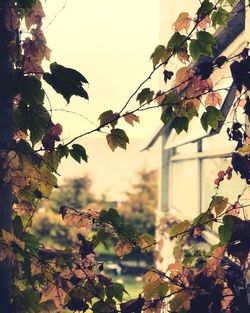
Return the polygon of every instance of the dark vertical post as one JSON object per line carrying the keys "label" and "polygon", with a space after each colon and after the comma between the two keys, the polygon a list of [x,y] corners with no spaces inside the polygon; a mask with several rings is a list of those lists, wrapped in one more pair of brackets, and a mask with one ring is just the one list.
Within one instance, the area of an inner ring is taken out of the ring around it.
{"label": "dark vertical post", "polygon": [[[9,53],[8,45],[12,39],[12,33],[5,27],[5,9],[9,1],[5,0],[1,0],[0,3],[0,151],[8,150],[12,142],[12,130],[13,126],[12,113],[11,84],[11,77],[12,65]],[[12,194],[12,187],[10,183],[3,182],[4,170],[0,162],[0,236],[2,236],[2,230],[11,231]],[[7,257],[4,261],[0,262],[0,313],[11,313],[10,302],[11,280],[11,261]]]}

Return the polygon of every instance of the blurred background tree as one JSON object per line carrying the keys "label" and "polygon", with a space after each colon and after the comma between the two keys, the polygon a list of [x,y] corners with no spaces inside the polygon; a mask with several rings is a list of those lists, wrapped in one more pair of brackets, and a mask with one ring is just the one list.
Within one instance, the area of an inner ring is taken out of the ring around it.
{"label": "blurred background tree", "polygon": [[51,208],[57,210],[63,205],[71,207],[76,209],[80,209],[91,203],[96,201],[96,197],[91,190],[92,186],[92,181],[88,174],[84,174],[84,176],[76,178],[66,178],[62,186],[58,189],[53,192],[49,202]]}
{"label": "blurred background tree", "polygon": [[131,191],[126,191],[126,200],[120,204],[118,208],[120,213],[125,219],[126,223],[130,223],[135,226],[139,233],[147,232],[154,236],[155,232],[155,213],[157,208],[158,182],[158,170],[150,170],[143,166],[137,173],[136,183],[132,184]]}
{"label": "blurred background tree", "polygon": [[77,209],[82,209],[90,204],[96,203],[100,203],[92,191],[92,181],[88,174],[84,174],[82,177],[65,179],[63,184],[59,188],[53,192],[50,199],[42,201],[41,207],[38,210],[33,219],[33,232],[35,232],[46,246],[51,246],[61,248],[74,244],[76,241],[76,235],[80,230],[73,227],[67,227],[58,213],[61,206],[64,205]]}

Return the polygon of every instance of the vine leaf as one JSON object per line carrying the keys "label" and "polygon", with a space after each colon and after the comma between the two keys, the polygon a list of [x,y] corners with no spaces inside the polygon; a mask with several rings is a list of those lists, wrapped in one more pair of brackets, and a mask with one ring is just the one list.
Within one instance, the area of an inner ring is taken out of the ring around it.
{"label": "vine leaf", "polygon": [[154,68],[159,62],[160,62],[164,63],[169,57],[171,54],[170,50],[166,49],[164,45],[158,45],[155,49],[150,58],[152,60]]}
{"label": "vine leaf", "polygon": [[173,24],[175,31],[182,32],[180,31],[185,30],[186,32],[187,33],[190,26],[191,20],[189,16],[189,13],[185,12],[181,12],[183,13],[180,13],[177,19]]}
{"label": "vine leaf", "polygon": [[208,106],[216,106],[218,103],[219,107],[222,103],[222,97],[219,92],[212,92],[208,94],[207,95],[205,101],[205,105]]}
{"label": "vine leaf", "polygon": [[72,158],[76,160],[79,163],[81,163],[81,159],[82,160],[86,162],[88,161],[88,157],[86,153],[86,151],[84,147],[78,144],[73,144],[72,147],[73,148],[69,150],[69,152]]}
{"label": "vine leaf", "polygon": [[184,116],[179,116],[175,117],[171,124],[171,127],[175,129],[177,133],[178,134],[182,132],[183,130],[187,132],[189,124],[189,120],[188,117]]}
{"label": "vine leaf", "polygon": [[17,238],[11,233],[7,231],[6,232],[3,228],[2,233],[2,237],[5,242],[6,242],[10,247],[12,243],[15,243],[20,249],[24,251],[25,247],[25,243],[19,239]]}
{"label": "vine leaf", "polygon": [[208,130],[208,126],[211,126],[214,130],[218,130],[219,122],[220,121],[224,121],[225,118],[224,117],[220,110],[212,106],[208,106],[206,109],[208,110],[202,114],[204,115],[201,116],[201,122],[202,126],[206,132]]}
{"label": "vine leaf", "polygon": [[114,248],[114,250],[117,256],[121,258],[122,258],[126,255],[131,253],[133,248],[131,243],[126,241],[119,240]]}
{"label": "vine leaf", "polygon": [[191,224],[190,221],[186,220],[183,221],[172,226],[169,233],[171,237],[172,236],[175,236],[188,230],[191,228]]}
{"label": "vine leaf", "polygon": [[49,283],[47,287],[42,291],[42,294],[40,302],[45,302],[50,300],[53,301],[57,309],[60,309],[64,303],[65,298],[67,294],[66,293],[63,289],[58,287],[57,285],[50,283]]}
{"label": "vine leaf", "polygon": [[51,74],[47,72],[43,74],[43,79],[54,88],[55,91],[63,96],[68,103],[70,102],[70,98],[74,95],[82,97],[88,100],[88,95],[82,85],[85,83],[88,83],[87,79],[80,73],[74,69],[65,67],[54,62],[50,66]]}
{"label": "vine leaf", "polygon": [[185,35],[181,35],[179,32],[175,32],[172,36],[168,42],[167,47],[167,48],[176,53],[181,49],[186,48],[187,48],[187,40],[186,42],[187,37]]}
{"label": "vine leaf", "polygon": [[208,0],[203,0],[205,1],[202,1],[201,5],[197,12],[197,16],[200,18],[204,18],[205,16],[210,15],[212,11],[214,6],[213,3]]}
{"label": "vine leaf", "polygon": [[226,208],[228,203],[228,198],[224,198],[223,196],[217,196],[215,197],[214,197],[209,207],[210,210],[214,209],[216,213],[216,216],[220,215]]}
{"label": "vine leaf", "polygon": [[163,298],[167,293],[169,289],[168,283],[162,278],[158,278],[158,279],[146,283],[143,289],[144,293],[144,296],[146,300],[151,300],[149,299],[160,297],[158,298]]}
{"label": "vine leaf", "polygon": [[190,53],[193,59],[196,60],[198,59],[200,55],[205,55],[210,56],[213,54],[213,50],[216,46],[216,41],[215,37],[211,34],[205,31],[198,31],[196,35],[197,39],[192,39],[189,47]]}
{"label": "vine leaf", "polygon": [[106,138],[109,146],[112,151],[113,151],[118,147],[122,148],[122,149],[126,150],[127,146],[127,143],[129,143],[129,139],[126,134],[124,130],[120,129],[116,128],[118,129],[112,129],[110,134],[107,135]]}
{"label": "vine leaf", "polygon": [[212,19],[212,24],[215,28],[216,26],[217,25],[221,25],[226,26],[228,21],[230,17],[229,13],[224,9],[221,7],[220,7],[217,9],[218,10],[213,12],[211,17]]}
{"label": "vine leaf", "polygon": [[147,233],[142,234],[139,238],[138,241],[138,242],[140,249],[145,251],[146,250],[147,250],[152,247],[152,246],[155,242],[155,240],[153,236]]}
{"label": "vine leaf", "polygon": [[188,310],[189,310],[190,306],[190,300],[189,300],[192,294],[192,290],[186,289],[188,290],[183,290],[176,294],[169,302],[171,311],[176,311],[182,307]]}
{"label": "vine leaf", "polygon": [[118,122],[117,118],[118,120],[119,114],[117,113],[115,113],[111,110],[109,110],[104,112],[99,116],[98,120],[100,120],[100,126],[101,126],[105,125],[109,123],[113,129]]}
{"label": "vine leaf", "polygon": [[134,122],[135,122],[139,123],[140,121],[138,116],[132,113],[130,113],[124,116],[124,120],[129,124],[133,126],[134,126]]}
{"label": "vine leaf", "polygon": [[154,91],[150,90],[150,88],[146,88],[142,89],[140,93],[137,96],[136,100],[139,101],[140,104],[144,104],[142,103],[147,102],[153,101],[152,100],[154,96]]}

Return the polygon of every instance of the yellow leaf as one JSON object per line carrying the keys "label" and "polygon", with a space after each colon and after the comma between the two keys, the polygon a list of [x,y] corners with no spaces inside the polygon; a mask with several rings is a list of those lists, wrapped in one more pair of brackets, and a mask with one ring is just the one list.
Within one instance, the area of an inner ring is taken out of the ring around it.
{"label": "yellow leaf", "polygon": [[132,247],[131,243],[119,240],[116,245],[114,249],[117,256],[122,258],[123,257],[128,254],[132,252]]}
{"label": "yellow leaf", "polygon": [[145,284],[144,289],[143,287],[144,297],[147,300],[154,298],[163,297],[166,295],[169,288],[168,287],[168,283],[162,278],[158,278],[158,279]]}
{"label": "yellow leaf", "polygon": [[154,245],[155,241],[154,237],[152,235],[145,233],[141,235],[138,240],[139,248],[140,246],[141,250],[146,250],[150,248]]}
{"label": "yellow leaf", "polygon": [[180,13],[177,19],[173,25],[175,30],[175,31],[182,32],[180,31],[185,30],[187,33],[189,28],[191,20],[189,16],[189,13],[185,12],[181,12],[183,13]]}
{"label": "yellow leaf", "polygon": [[240,153],[245,155],[246,154],[250,154],[250,145],[245,145],[237,150],[239,151],[237,152],[241,152]]}
{"label": "yellow leaf", "polygon": [[143,276],[143,280],[147,283],[148,283],[152,282],[156,280],[160,277],[158,273],[154,271],[150,271],[146,272]]}
{"label": "yellow leaf", "polygon": [[19,239],[17,238],[11,233],[4,230],[2,230],[2,236],[4,241],[5,241],[10,247],[12,243],[16,243],[22,251],[23,250],[25,249],[25,243]]}

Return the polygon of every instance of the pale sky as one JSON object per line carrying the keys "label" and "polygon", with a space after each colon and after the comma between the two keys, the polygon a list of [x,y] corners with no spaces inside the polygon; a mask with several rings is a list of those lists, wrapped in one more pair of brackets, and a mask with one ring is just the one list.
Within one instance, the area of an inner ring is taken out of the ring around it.
{"label": "pale sky", "polygon": [[[117,111],[123,106],[129,96],[152,69],[152,64],[149,58],[154,49],[159,43],[159,0],[68,0],[66,6],[52,23],[46,29],[46,25],[65,4],[65,0],[46,1],[45,8],[46,18],[44,22],[45,32],[48,44],[52,51],[51,60],[68,67],[76,69],[86,77],[90,84],[86,88],[91,100],[87,101],[77,97],[73,97],[71,103],[67,106],[63,98],[54,94],[50,87],[46,89],[54,109],[62,108],[80,113],[98,125],[97,119],[102,112],[109,109]],[[68,138],[92,129],[94,126],[83,118],[63,112],[53,112],[53,122],[62,122],[64,129],[64,137]],[[118,124],[120,128],[125,128],[129,138],[147,138],[153,130],[159,123],[159,110],[154,112],[150,111],[141,116],[141,124],[133,128],[122,121]],[[157,89],[158,77],[156,74],[152,89]],[[131,103],[130,108],[134,108],[136,104],[135,99]],[[91,137],[101,137],[96,132]],[[150,87],[149,83],[144,87]]]}

